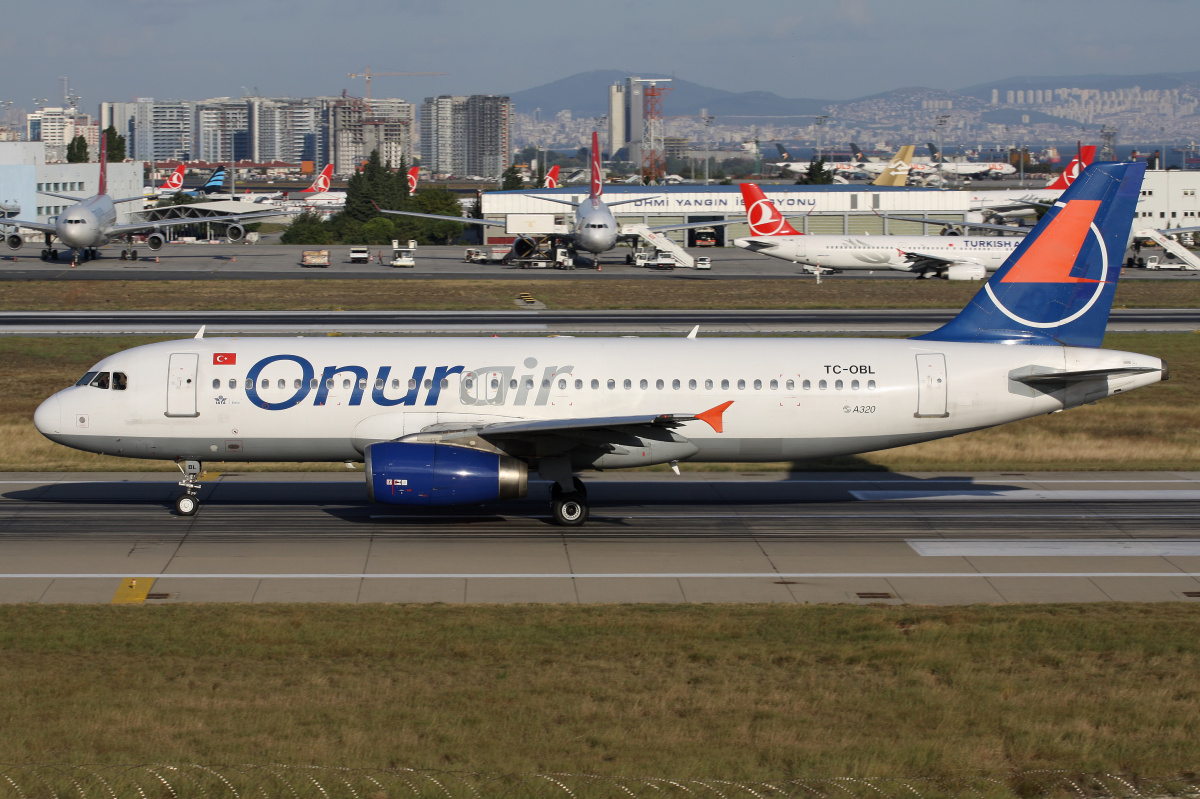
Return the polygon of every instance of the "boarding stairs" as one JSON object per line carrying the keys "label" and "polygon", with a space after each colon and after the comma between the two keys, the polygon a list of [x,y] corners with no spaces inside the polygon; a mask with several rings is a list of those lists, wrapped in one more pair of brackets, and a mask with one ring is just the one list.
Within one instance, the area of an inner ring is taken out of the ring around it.
{"label": "boarding stairs", "polygon": [[1135,231],[1134,235],[1138,238],[1144,238],[1152,240],[1158,244],[1166,251],[1174,255],[1182,261],[1182,268],[1188,270],[1200,270],[1200,259],[1190,250],[1178,242],[1171,239],[1166,235],[1154,229],[1144,229]]}
{"label": "boarding stairs", "polygon": [[675,260],[678,266],[689,268],[695,268],[695,259],[683,247],[663,233],[654,231],[644,224],[630,224],[621,226],[621,236],[636,236],[646,241],[661,252],[669,253]]}

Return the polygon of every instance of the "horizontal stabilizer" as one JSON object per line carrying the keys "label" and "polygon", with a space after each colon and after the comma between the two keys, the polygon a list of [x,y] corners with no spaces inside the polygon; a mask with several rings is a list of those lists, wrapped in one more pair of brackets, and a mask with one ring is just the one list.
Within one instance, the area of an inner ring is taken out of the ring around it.
{"label": "horizontal stabilizer", "polygon": [[[1020,369],[1008,374],[1011,380],[1042,389],[1060,387],[1075,383],[1112,377],[1135,375],[1160,370],[1150,367],[1122,367],[1067,371],[1033,372],[1022,374]],[[1164,380],[1167,375],[1164,370]]]}

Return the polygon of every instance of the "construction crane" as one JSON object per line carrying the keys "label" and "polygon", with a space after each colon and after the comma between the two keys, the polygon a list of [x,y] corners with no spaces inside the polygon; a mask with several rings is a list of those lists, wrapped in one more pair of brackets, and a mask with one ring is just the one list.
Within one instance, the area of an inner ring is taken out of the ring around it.
{"label": "construction crane", "polygon": [[371,78],[377,76],[443,76],[449,74],[442,72],[372,72],[369,65],[365,68],[363,73],[351,73],[347,76],[353,78],[365,77],[366,85],[365,99],[368,116],[371,112]]}

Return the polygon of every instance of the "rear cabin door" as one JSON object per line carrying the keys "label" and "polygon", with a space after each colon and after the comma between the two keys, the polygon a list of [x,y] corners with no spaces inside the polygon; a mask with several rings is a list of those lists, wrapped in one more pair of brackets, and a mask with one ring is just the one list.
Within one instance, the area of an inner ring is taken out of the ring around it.
{"label": "rear cabin door", "polygon": [[943,353],[923,353],[915,356],[918,375],[918,407],[915,418],[943,418],[948,416],[947,407],[947,379],[945,358]]}
{"label": "rear cabin door", "polygon": [[171,353],[169,363],[166,408],[166,417],[198,417],[197,402],[197,376],[199,355],[195,353]]}

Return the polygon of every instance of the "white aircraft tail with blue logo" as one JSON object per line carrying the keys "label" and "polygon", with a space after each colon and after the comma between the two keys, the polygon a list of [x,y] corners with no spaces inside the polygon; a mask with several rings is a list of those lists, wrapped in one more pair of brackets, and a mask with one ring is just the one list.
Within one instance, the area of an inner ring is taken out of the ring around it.
{"label": "white aircraft tail with blue logo", "polygon": [[1101,163],[1086,168],[960,314],[938,330],[914,338],[935,341],[993,342],[1099,347],[1104,336],[1146,166],[1139,163]]}

